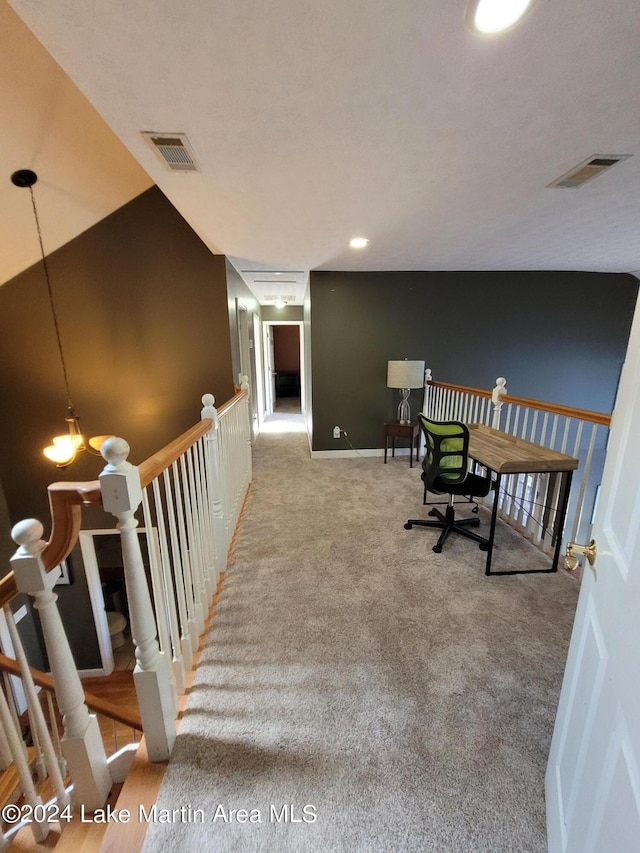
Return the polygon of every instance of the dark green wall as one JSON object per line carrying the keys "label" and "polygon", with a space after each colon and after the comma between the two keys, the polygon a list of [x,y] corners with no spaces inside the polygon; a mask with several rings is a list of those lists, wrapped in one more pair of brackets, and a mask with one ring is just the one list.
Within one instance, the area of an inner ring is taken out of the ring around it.
{"label": "dark green wall", "polygon": [[[73,400],[85,434],[111,433],[124,436],[131,445],[131,462],[138,463],[198,420],[202,393],[212,392],[221,403],[233,394],[224,257],[212,254],[158,189],[152,188],[47,258]],[[102,459],[83,454],[70,468],[59,472],[40,452],[53,435],[64,431],[66,399],[42,268],[40,263],[0,288],[0,399],[2,404],[0,472],[12,521],[39,515],[48,529],[46,487],[53,480],[93,479],[102,468]]]}
{"label": "dark green wall", "polygon": [[240,275],[230,262],[226,260],[226,269],[228,300],[228,307],[233,373],[234,382],[238,382],[241,367],[238,322],[238,310],[237,305],[238,299],[246,307],[249,316],[248,329],[250,341],[253,341],[253,315],[261,316],[261,308],[255,296],[249,289]]}
{"label": "dark green wall", "polygon": [[[131,446],[130,461],[139,463],[199,420],[202,393],[211,392],[221,404],[233,394],[229,320],[224,256],[214,256],[157,188],[152,188],[47,258],[73,398],[85,435],[111,433],[125,437]],[[0,471],[11,523],[26,517],[40,518],[48,538],[50,526],[46,486],[56,480],[84,481],[96,478],[104,464],[101,458],[84,453],[67,469],[60,471],[42,457],[42,448],[65,428],[66,400],[42,267],[40,263],[0,288],[0,401],[2,405]],[[96,666],[87,642],[92,621],[87,594],[75,563],[73,586],[56,588],[68,631],[81,640],[74,644],[78,666]],[[113,520],[97,509],[84,514],[84,527],[114,527]]]}
{"label": "dark green wall", "polygon": [[261,307],[263,321],[274,323],[289,321],[303,321],[304,317],[304,309],[302,305],[298,306],[288,305],[283,308],[277,308],[274,306],[270,305]]}
{"label": "dark green wall", "polygon": [[[478,388],[491,389],[497,376],[506,375],[510,394],[604,412],[611,411],[628,338],[639,282],[631,275],[570,272],[311,272],[313,419],[313,450],[337,450],[330,432],[336,423],[347,430],[354,447],[377,448],[383,445],[382,422],[395,415],[398,393],[386,388],[386,362],[391,359],[424,359],[436,380]],[[421,406],[421,392],[412,392],[412,413]]]}

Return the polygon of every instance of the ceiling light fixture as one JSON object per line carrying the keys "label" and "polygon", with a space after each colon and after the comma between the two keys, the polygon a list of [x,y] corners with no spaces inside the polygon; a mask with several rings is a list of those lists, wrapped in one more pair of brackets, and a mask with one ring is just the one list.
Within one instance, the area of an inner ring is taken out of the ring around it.
{"label": "ceiling light fixture", "polygon": [[67,425],[68,433],[54,437],[50,446],[44,448],[43,453],[51,461],[55,462],[57,467],[64,468],[73,462],[78,452],[85,450],[100,455],[99,450],[103,442],[111,436],[106,435],[94,437],[89,440],[89,446],[86,445],[80,429],[79,418],[75,414],[73,404],[71,400],[65,359],[62,347],[59,326],[43,244],[38,215],[33,190],[33,186],[38,179],[36,173],[27,169],[15,171],[11,176],[11,180],[14,185],[21,188],[28,188],[30,192],[48,295],[61,364],[68,405],[67,415],[65,421]]}
{"label": "ceiling light fixture", "polygon": [[532,0],[472,0],[467,7],[467,21],[474,31],[486,34],[493,34],[505,31],[518,22],[530,6]]}
{"label": "ceiling light fixture", "polygon": [[362,249],[366,247],[370,242],[367,238],[363,237],[355,237],[350,240],[350,247],[356,249]]}
{"label": "ceiling light fixture", "polygon": [[286,307],[287,303],[285,300],[281,299],[277,299],[274,303],[275,307],[279,309]]}

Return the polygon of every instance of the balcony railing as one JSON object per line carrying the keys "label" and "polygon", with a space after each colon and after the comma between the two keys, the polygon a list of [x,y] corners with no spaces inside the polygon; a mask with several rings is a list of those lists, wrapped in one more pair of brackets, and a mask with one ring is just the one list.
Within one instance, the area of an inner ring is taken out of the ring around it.
{"label": "balcony railing", "polygon": [[[588,411],[507,395],[505,378],[499,377],[493,390],[480,390],[433,381],[427,370],[424,413],[437,420],[455,419],[468,423],[481,423],[523,439],[577,458],[580,464],[573,479],[562,541],[588,541],[604,463],[611,417],[607,414]],[[503,480],[504,488],[498,496],[498,515],[547,554],[552,554],[555,543],[550,532],[559,494],[559,478],[553,474],[513,474]]]}
{"label": "balcony railing", "polygon": [[[248,387],[245,381],[233,398],[216,410],[213,395],[204,395],[200,422],[136,468],[128,462],[129,447],[122,438],[108,439],[101,450],[107,464],[96,482],[53,484],[49,490],[52,518],[51,537],[44,542],[42,524],[32,519],[17,524],[11,533],[19,548],[11,561],[12,571],[0,581],[0,603],[4,608],[16,661],[0,657],[0,668],[5,674],[5,689],[0,691],[0,761],[4,768],[15,765],[25,816],[39,817],[30,824],[36,841],[42,841],[53,824],[51,818],[63,809],[82,807],[87,812],[103,807],[114,782],[123,781],[132,759],[131,748],[113,751],[105,742],[96,713],[133,724],[108,703],[86,695],[76,668],[53,592],[62,562],[75,546],[82,524],[82,505],[99,503],[115,520],[121,543],[129,622],[137,660],[133,676],[147,752],[151,762],[168,760],[175,740],[177,709],[220,577],[225,571],[227,556],[251,479],[251,445]],[[19,592],[29,594],[38,612],[52,676],[29,670],[8,603]],[[20,673],[27,702],[27,732],[36,749],[30,753],[23,744],[24,727],[15,705],[9,673]],[[57,707],[47,698],[50,722],[45,724],[38,687],[54,691]],[[34,776],[34,767],[39,776],[49,775],[51,799],[43,803]],[[1,826],[0,847],[4,847],[21,822]],[[149,582],[138,529],[140,522],[145,529]],[[60,739],[54,718],[64,726]]]}

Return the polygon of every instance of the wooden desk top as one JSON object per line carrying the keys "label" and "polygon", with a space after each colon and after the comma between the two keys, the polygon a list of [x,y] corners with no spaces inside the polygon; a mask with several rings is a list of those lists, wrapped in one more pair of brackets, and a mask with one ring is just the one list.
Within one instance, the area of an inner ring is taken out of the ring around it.
{"label": "wooden desk top", "polygon": [[485,467],[497,473],[536,473],[568,471],[577,469],[580,460],[480,424],[468,424],[470,437],[469,446],[469,456]]}

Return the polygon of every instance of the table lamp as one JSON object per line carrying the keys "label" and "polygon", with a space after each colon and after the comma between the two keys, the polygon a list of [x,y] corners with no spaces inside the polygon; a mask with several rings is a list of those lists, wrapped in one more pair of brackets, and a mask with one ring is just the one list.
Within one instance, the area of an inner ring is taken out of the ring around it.
{"label": "table lamp", "polygon": [[410,423],[411,417],[409,402],[410,390],[414,388],[424,388],[425,361],[406,360],[388,361],[387,380],[387,387],[401,390],[401,400],[398,407],[397,417],[400,424]]}

